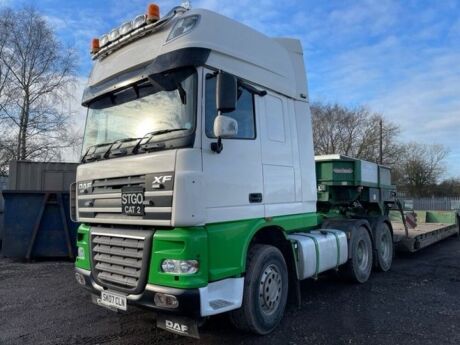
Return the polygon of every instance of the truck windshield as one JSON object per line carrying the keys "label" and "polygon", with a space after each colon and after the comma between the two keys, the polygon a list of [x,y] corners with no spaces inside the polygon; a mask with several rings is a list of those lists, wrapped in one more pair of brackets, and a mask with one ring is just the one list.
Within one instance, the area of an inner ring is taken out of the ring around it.
{"label": "truck windshield", "polygon": [[152,133],[162,135],[169,133],[168,137],[172,136],[183,136],[193,131],[195,126],[195,105],[197,78],[195,69],[187,68],[151,76],[146,80],[119,91],[107,95],[91,103],[88,110],[83,145],[83,155],[92,146],[112,143],[119,140],[130,138],[134,141]]}

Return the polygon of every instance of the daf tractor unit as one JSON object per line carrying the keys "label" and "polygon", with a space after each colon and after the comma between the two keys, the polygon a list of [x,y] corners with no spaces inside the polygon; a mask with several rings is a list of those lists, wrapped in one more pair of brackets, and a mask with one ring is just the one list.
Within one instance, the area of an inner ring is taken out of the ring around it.
{"label": "daf tractor unit", "polygon": [[373,270],[388,271],[392,264],[394,235],[388,212],[395,203],[389,168],[373,163],[337,155],[314,157],[311,119],[302,45],[297,39],[268,37],[242,24],[211,11],[178,6],[161,18],[158,6],[151,4],[146,12],[92,42],[91,54],[94,64],[81,102],[88,110],[81,161],[72,190],[71,213],[80,224],[77,236],[76,281],[90,291],[94,302],[113,311],[125,311],[134,306],[147,308],[157,313],[158,327],[183,335],[198,336],[197,325],[212,315],[227,313],[238,329],[266,335],[276,328],[284,313],[289,294],[299,296],[299,280],[316,277],[322,272],[336,269],[354,282],[365,283]]}

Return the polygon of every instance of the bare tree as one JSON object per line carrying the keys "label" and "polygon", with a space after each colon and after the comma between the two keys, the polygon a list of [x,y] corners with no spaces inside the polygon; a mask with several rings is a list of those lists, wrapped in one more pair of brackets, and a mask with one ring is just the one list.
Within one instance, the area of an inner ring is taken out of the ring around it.
{"label": "bare tree", "polygon": [[[6,44],[8,40],[12,25],[11,15],[12,16],[11,10],[4,10],[0,15],[0,56],[2,56],[6,48]],[[9,102],[8,92],[10,79],[9,76],[9,71],[7,67],[2,63],[0,63],[0,112],[6,107]]]}
{"label": "bare tree", "polygon": [[396,140],[399,133],[399,127],[392,123],[383,119],[382,115],[374,113],[363,107],[355,109],[350,109],[337,104],[326,104],[314,103],[311,108],[312,112],[313,132],[314,145],[316,155],[337,153],[376,162],[379,162],[380,150],[380,122],[382,121],[383,164],[392,165],[398,160],[401,149]]}
{"label": "bare tree", "polygon": [[448,154],[448,150],[444,146],[436,144],[428,145],[417,143],[411,143],[404,146],[404,151],[399,162],[394,166],[394,178],[396,183],[412,197],[431,196],[436,188],[437,183],[445,172],[444,160]]}
{"label": "bare tree", "polygon": [[[60,150],[75,144],[75,139],[69,135],[70,114],[66,111],[65,102],[70,98],[70,91],[74,86],[75,56],[73,51],[62,46],[57,39],[51,27],[37,11],[31,8],[24,8],[19,10],[6,9],[0,12],[0,116],[2,129],[8,133],[0,143],[0,149],[4,148],[3,156],[21,160],[59,158]],[[11,149],[14,141],[14,150]]]}
{"label": "bare tree", "polygon": [[437,184],[445,171],[444,160],[448,151],[441,145],[427,145],[416,143],[402,144],[398,141],[399,127],[392,123],[383,119],[382,115],[371,112],[365,108],[350,109],[337,104],[332,105],[316,103],[312,105],[313,136],[316,154],[330,154],[335,153],[376,162],[380,161],[380,125],[382,121],[382,143],[383,163],[393,168],[392,177],[393,183],[397,185],[399,189],[414,197],[431,195],[441,188]]}
{"label": "bare tree", "polygon": [[433,195],[446,197],[447,196],[460,196],[460,177],[454,178],[453,179],[452,177],[442,181],[441,183],[437,185],[433,191]]}

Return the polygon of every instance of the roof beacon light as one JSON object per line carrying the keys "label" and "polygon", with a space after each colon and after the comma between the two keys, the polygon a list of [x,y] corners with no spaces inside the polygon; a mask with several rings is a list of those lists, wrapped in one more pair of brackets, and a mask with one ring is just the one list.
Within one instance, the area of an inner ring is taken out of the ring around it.
{"label": "roof beacon light", "polygon": [[158,5],[154,4],[149,4],[147,10],[147,21],[150,22],[154,22],[159,20],[160,18],[160,9]]}
{"label": "roof beacon light", "polygon": [[91,44],[91,53],[95,54],[96,53],[99,51],[100,47],[99,39],[97,38],[93,38]]}

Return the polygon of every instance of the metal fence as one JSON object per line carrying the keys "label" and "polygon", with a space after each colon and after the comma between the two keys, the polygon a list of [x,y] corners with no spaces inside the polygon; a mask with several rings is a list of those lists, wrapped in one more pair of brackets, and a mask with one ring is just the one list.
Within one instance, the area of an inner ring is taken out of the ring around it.
{"label": "metal fence", "polygon": [[401,197],[400,199],[403,201],[404,207],[408,209],[421,210],[449,211],[457,210],[458,212],[460,209],[460,197],[443,197],[423,198],[419,198]]}

